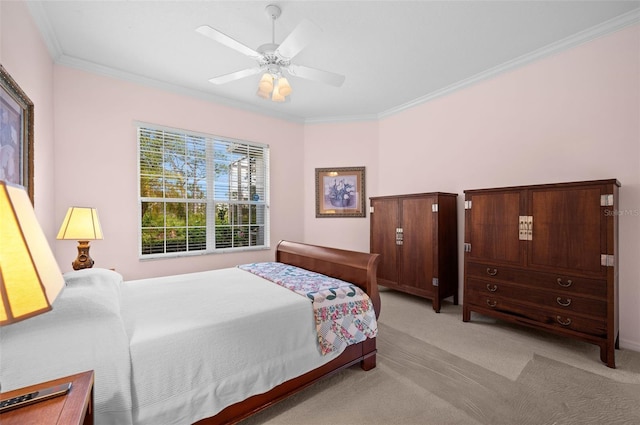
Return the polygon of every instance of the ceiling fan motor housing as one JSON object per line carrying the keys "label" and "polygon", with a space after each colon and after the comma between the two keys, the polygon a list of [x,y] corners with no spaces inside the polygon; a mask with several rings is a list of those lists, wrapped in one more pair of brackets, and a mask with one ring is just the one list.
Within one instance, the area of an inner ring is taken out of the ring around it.
{"label": "ceiling fan motor housing", "polygon": [[269,72],[273,74],[281,74],[281,68],[287,68],[290,64],[290,60],[282,57],[275,52],[280,45],[273,43],[268,43],[262,45],[255,50],[261,54],[261,56],[258,60],[260,66],[265,69]]}

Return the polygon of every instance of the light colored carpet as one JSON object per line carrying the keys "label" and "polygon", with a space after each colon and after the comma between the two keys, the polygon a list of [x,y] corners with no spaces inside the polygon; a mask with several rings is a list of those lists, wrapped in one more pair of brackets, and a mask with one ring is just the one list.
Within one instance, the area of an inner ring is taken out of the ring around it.
{"label": "light colored carpet", "polygon": [[446,303],[439,314],[434,312],[429,301],[392,291],[382,291],[382,311],[379,322],[377,367],[366,373],[356,366],[324,380],[307,389],[244,421],[241,425],[310,425],[465,424],[508,425],[549,424],[640,424],[640,353],[628,350],[616,350],[617,369],[610,369],[599,361],[599,347],[475,315],[469,323],[462,322],[461,307]]}

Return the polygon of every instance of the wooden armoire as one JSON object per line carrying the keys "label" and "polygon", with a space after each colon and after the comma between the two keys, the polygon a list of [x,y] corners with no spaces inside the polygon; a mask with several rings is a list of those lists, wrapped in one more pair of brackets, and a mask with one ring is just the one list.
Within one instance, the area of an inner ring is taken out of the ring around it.
{"label": "wooden armoire", "polygon": [[465,190],[464,286],[463,321],[470,321],[472,311],[512,322],[529,326],[599,345],[601,360],[610,367],[615,368],[615,349],[618,345],[618,191],[620,184],[616,179],[474,190]]}
{"label": "wooden armoire", "polygon": [[454,304],[458,304],[457,200],[457,194],[436,192],[430,193],[374,197],[370,197],[370,253],[381,253],[377,279],[379,285],[432,300],[433,310],[440,312],[442,298],[453,297]]}

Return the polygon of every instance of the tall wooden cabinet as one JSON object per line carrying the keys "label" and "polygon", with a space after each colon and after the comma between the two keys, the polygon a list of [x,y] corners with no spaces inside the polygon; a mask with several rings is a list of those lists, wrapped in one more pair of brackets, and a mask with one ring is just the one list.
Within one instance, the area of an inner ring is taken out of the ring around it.
{"label": "tall wooden cabinet", "polygon": [[615,349],[618,345],[618,248],[617,243],[619,182],[612,180],[592,181],[465,191],[464,297],[463,321],[470,321],[471,311],[552,332],[598,345],[601,360],[610,367],[615,368]]}
{"label": "tall wooden cabinet", "polygon": [[375,197],[370,198],[370,252],[381,254],[377,278],[379,285],[432,300],[433,308],[436,312],[440,312],[441,300],[452,296],[454,304],[458,305],[458,292],[457,207],[456,202],[457,194],[435,192],[418,194]]}

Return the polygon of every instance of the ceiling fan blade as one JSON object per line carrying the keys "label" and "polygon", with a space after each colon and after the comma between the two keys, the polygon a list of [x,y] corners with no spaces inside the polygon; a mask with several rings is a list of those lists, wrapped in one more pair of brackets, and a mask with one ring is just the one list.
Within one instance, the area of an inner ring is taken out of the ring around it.
{"label": "ceiling fan blade", "polygon": [[223,75],[216,77],[210,79],[209,81],[214,84],[223,84],[240,79],[256,74],[262,71],[260,67],[256,67],[254,68],[250,68]]}
{"label": "ceiling fan blade", "polygon": [[342,85],[345,79],[344,75],[334,73],[304,66],[291,64],[287,68],[289,73],[294,76],[325,83],[338,87]]}
{"label": "ceiling fan blade", "polygon": [[262,56],[258,52],[228,36],[209,26],[204,25],[197,28],[195,31],[222,44],[228,47],[246,55],[253,58],[259,58]]}
{"label": "ceiling fan blade", "polygon": [[319,35],[323,31],[316,24],[304,18],[298,25],[285,39],[276,50],[276,54],[286,58],[290,59],[297,55],[305,46]]}

